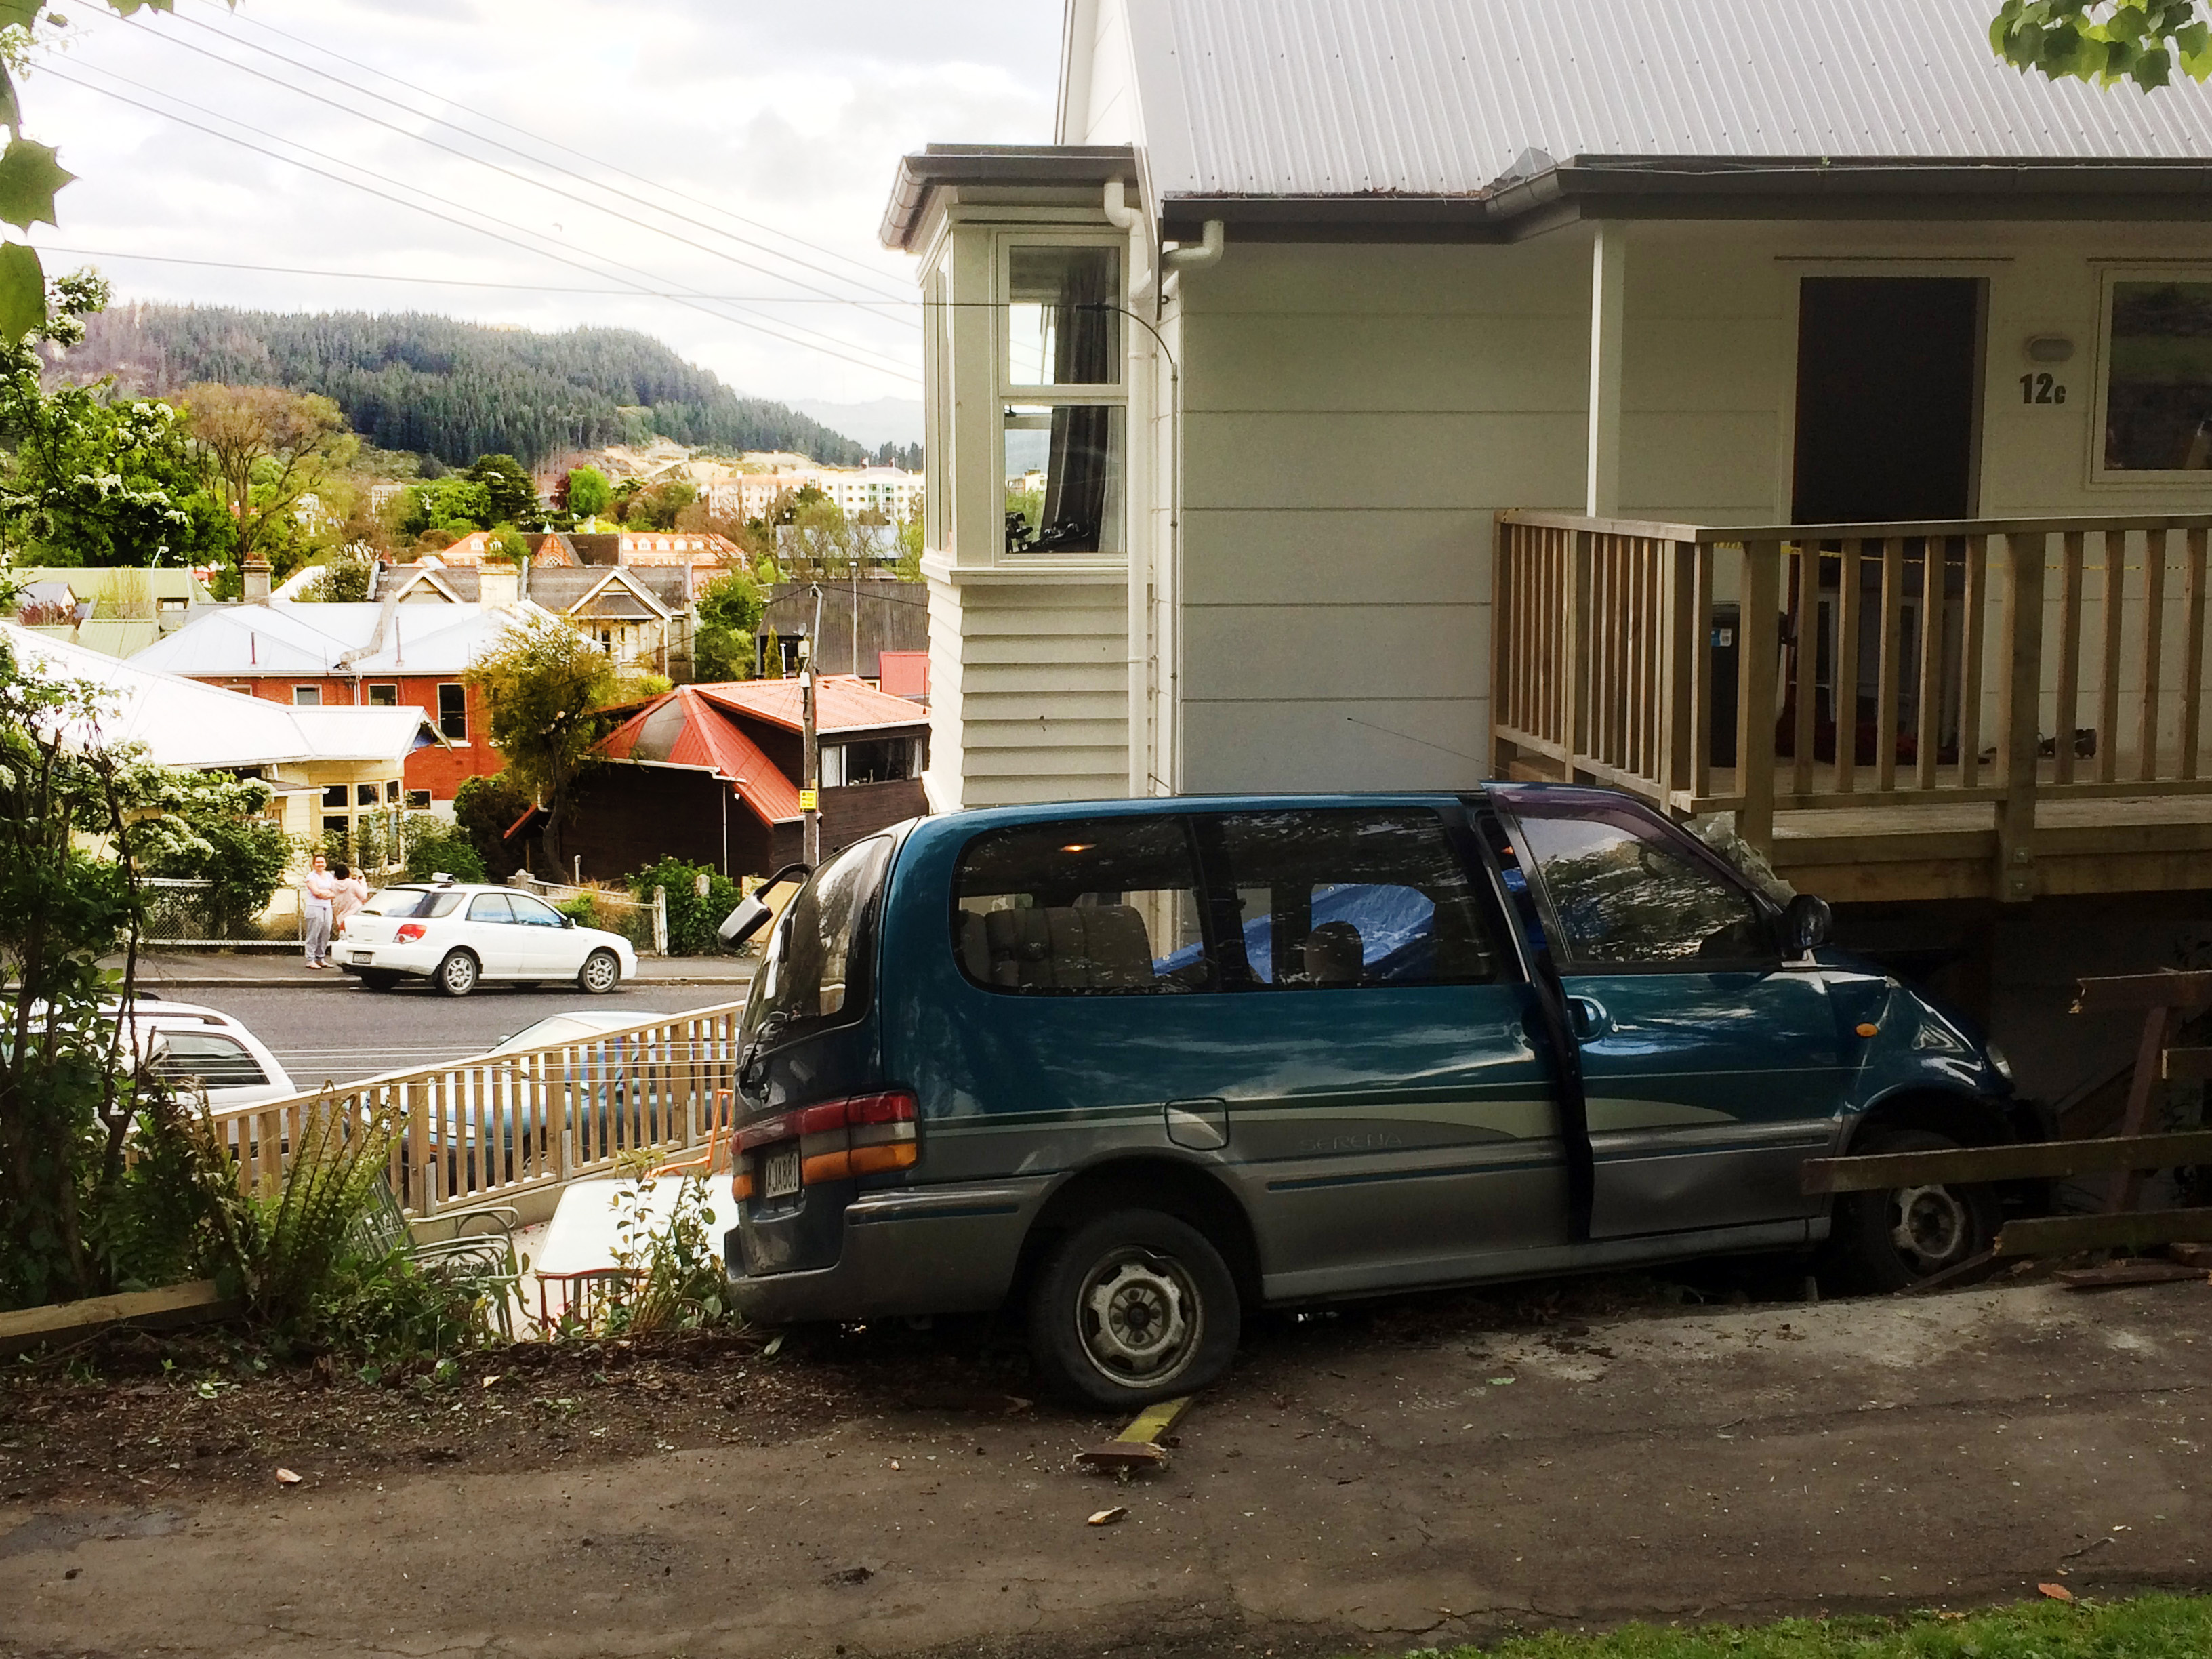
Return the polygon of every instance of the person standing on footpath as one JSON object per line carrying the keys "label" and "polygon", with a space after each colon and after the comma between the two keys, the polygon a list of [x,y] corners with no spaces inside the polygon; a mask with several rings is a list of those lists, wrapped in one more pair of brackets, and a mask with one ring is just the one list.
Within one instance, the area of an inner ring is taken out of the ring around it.
{"label": "person standing on footpath", "polygon": [[332,938],[341,937],[347,919],[365,903],[369,896],[369,890],[364,878],[351,871],[347,864],[342,862],[332,866],[331,872],[334,879]]}
{"label": "person standing on footpath", "polygon": [[323,854],[314,854],[303,884],[304,945],[307,969],[327,968],[329,946],[332,930],[337,883],[328,870]]}

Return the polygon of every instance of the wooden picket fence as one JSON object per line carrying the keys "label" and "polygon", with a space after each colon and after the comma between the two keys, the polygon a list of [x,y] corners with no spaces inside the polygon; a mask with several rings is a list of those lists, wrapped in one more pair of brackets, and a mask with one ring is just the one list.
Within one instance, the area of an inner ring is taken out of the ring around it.
{"label": "wooden picket fence", "polygon": [[308,1129],[319,1115],[335,1110],[363,1122],[387,1120],[395,1127],[388,1176],[409,1212],[424,1218],[456,1206],[504,1202],[581,1178],[611,1175],[633,1154],[659,1160],[709,1142],[735,1087],[742,1004],[733,1002],[522,1051],[492,1054],[323,1087],[275,1102],[218,1111],[213,1120],[249,1189],[270,1191],[281,1183],[294,1147],[310,1144]]}

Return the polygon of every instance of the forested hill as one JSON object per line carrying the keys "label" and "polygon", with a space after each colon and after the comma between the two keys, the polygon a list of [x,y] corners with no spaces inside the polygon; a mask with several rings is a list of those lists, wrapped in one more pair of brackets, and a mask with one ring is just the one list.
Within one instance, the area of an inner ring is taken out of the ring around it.
{"label": "forested hill", "polygon": [[431,314],[276,313],[214,307],[123,305],[93,318],[87,340],[60,360],[61,373],[82,381],[112,373],[126,392],[163,396],[199,381],[276,385],[333,398],[357,432],[381,448],[425,453],[456,466],[501,452],[533,463],[568,447],[589,448],[659,434],[684,444],[726,450],[780,450],[800,452],[825,465],[858,465],[869,458],[860,445],[779,403],[739,396],[711,373],[684,362],[662,343],[636,331],[585,327],[556,335],[487,326]]}

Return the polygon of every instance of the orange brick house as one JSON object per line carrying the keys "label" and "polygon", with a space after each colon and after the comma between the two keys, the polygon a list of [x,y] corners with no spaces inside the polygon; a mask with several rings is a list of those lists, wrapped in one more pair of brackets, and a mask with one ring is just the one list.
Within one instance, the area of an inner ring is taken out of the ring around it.
{"label": "orange brick house", "polygon": [[410,806],[447,810],[463,780],[497,773],[504,761],[489,740],[489,719],[479,694],[464,681],[466,671],[509,624],[539,612],[526,604],[448,603],[432,605],[325,603],[264,599],[210,608],[142,653],[143,666],[295,706],[413,707],[423,710],[449,746],[418,749],[406,759],[404,781]]}

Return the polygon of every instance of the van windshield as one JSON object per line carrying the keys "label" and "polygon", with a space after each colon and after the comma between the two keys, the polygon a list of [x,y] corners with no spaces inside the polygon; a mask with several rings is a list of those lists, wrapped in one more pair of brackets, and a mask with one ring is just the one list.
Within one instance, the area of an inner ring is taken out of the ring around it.
{"label": "van windshield", "polygon": [[749,1000],[741,1032],[742,1042],[781,1040],[816,1027],[856,1016],[866,1007],[868,994],[866,933],[889,860],[890,838],[876,836],[844,849],[822,866],[793,898],[774,929]]}

